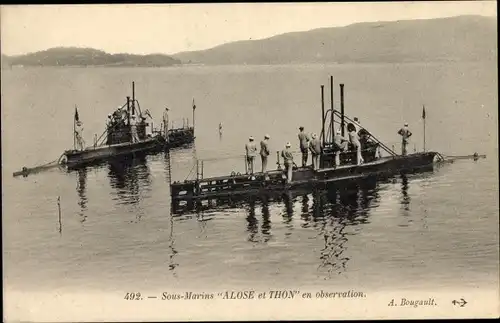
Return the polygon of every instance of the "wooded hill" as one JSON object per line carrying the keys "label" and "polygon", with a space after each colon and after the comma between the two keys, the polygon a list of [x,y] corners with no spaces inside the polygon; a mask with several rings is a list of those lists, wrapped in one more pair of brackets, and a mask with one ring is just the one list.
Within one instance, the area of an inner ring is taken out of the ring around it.
{"label": "wooded hill", "polygon": [[218,64],[270,64],[317,63],[376,62],[417,62],[440,61],[477,61],[497,59],[497,25],[495,17],[472,16],[460,16],[456,17],[422,20],[412,20],[389,22],[376,22],[358,23],[343,27],[324,28],[301,32],[288,33],[260,40],[247,40],[228,43],[207,50],[184,52],[171,55],[185,63]]}

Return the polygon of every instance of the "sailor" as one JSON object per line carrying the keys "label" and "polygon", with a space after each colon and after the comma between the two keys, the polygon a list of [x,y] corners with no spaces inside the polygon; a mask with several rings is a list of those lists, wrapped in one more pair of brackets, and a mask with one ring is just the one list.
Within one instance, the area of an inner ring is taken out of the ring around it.
{"label": "sailor", "polygon": [[270,138],[270,137],[267,133],[264,137],[264,141],[263,139],[260,143],[261,150],[260,148],[260,153],[262,164],[262,173],[264,174],[266,173],[268,157],[270,154],[268,142]]}
{"label": "sailor", "polygon": [[126,124],[128,120],[128,111],[126,109],[122,109],[122,106],[118,106],[117,111],[120,118],[123,123]]}
{"label": "sailor", "polygon": [[357,165],[361,165],[364,161],[362,157],[361,150],[361,144],[359,138],[359,137],[356,131],[356,127],[352,124],[348,124],[347,128],[349,132],[349,140],[352,145],[356,151],[357,155],[356,162],[357,160]]}
{"label": "sailor", "polygon": [[335,136],[334,135],[335,155],[335,164],[336,166],[340,166],[340,153],[343,152],[347,151],[348,147],[348,141],[341,135],[341,131],[342,130],[338,129]]}
{"label": "sailor", "polygon": [[412,135],[412,133],[409,129],[408,127],[408,123],[405,123],[403,128],[401,128],[398,132],[398,134],[402,136],[402,155],[405,156],[407,155],[407,146],[409,139]]}
{"label": "sailor", "polygon": [[85,146],[85,142],[83,138],[83,124],[81,121],[77,121],[75,126],[75,130],[76,144],[78,149],[80,150],[84,150]]}
{"label": "sailor", "polygon": [[112,114],[108,114],[108,117],[106,125],[108,129],[111,129],[113,126],[113,118]]}
{"label": "sailor", "polygon": [[313,170],[317,170],[319,167],[319,158],[322,150],[321,141],[317,138],[317,134],[315,132],[312,136],[312,139],[310,143],[310,148],[312,156],[312,164]]}
{"label": "sailor", "polygon": [[358,117],[354,117],[353,121],[353,125],[355,126],[358,133],[358,137],[359,135],[361,138],[360,132],[361,134],[364,129],[361,125],[360,121]]}
{"label": "sailor", "polygon": [[358,117],[354,117],[353,123],[355,126],[358,132],[358,136],[360,137],[360,141],[363,143],[362,137],[368,139],[370,135],[367,130],[364,129],[361,125],[361,123]]}
{"label": "sailor", "polygon": [[257,149],[255,142],[254,144],[254,139],[251,135],[249,138],[249,142],[245,145],[246,155],[247,164],[248,168],[247,169],[247,173],[252,174],[253,174],[255,157],[256,157]]}
{"label": "sailor", "polygon": [[137,125],[136,116],[132,114],[130,122],[131,135],[132,143],[137,143],[139,140],[137,129]]}
{"label": "sailor", "polygon": [[287,173],[287,183],[289,183],[292,181],[293,167],[294,162],[293,161],[293,155],[291,149],[291,145],[289,142],[285,145],[285,149],[282,151],[281,156],[283,157],[284,161],[285,168]]}
{"label": "sailor", "polygon": [[115,122],[118,123],[122,117],[122,112],[119,110],[115,110],[112,115]]}
{"label": "sailor", "polygon": [[306,167],[308,158],[308,146],[309,140],[310,140],[308,136],[304,131],[304,127],[300,126],[299,129],[300,131],[298,135],[300,145],[300,149],[302,154],[302,167]]}
{"label": "sailor", "polygon": [[223,126],[222,128],[222,123],[219,123],[219,135],[222,136],[222,132]]}
{"label": "sailor", "polygon": [[113,114],[108,114],[108,117],[106,121],[106,129],[107,135],[106,144],[110,145],[112,142],[112,134],[115,127],[115,120]]}
{"label": "sailor", "polygon": [[[142,116],[142,114],[139,116],[141,128],[143,132],[145,137],[149,138],[152,137],[153,133],[152,125],[153,125],[151,116],[149,110],[146,110]],[[148,127],[149,123],[148,125],[147,119],[150,118],[151,120],[151,127]]]}
{"label": "sailor", "polygon": [[369,142],[370,140],[371,135],[366,129],[362,128],[360,130],[359,128],[358,134],[362,148],[364,149]]}

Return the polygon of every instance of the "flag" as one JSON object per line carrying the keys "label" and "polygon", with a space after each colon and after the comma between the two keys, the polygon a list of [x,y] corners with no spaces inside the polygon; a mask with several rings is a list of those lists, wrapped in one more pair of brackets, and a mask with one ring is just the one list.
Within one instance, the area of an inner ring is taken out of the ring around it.
{"label": "flag", "polygon": [[426,116],[425,105],[423,105],[422,115],[422,119],[426,119]]}
{"label": "flag", "polygon": [[195,102],[193,97],[193,103],[192,104],[193,110],[197,108],[196,107]]}
{"label": "flag", "polygon": [[74,117],[76,123],[77,122],[79,121],[79,116],[78,111],[76,105],[75,108],[75,113]]}

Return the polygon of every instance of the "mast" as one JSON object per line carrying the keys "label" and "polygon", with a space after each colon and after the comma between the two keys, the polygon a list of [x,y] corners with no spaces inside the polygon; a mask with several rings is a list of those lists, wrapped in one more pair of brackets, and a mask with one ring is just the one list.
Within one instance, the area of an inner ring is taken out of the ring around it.
{"label": "mast", "polygon": [[73,147],[73,150],[76,150],[76,117],[75,119],[77,108],[76,103],[75,105],[75,114],[73,120],[73,140],[74,138],[73,143],[74,143]]}
{"label": "mast", "polygon": [[424,130],[423,133],[424,131],[423,136],[424,140],[422,141],[424,142],[423,145],[423,151],[426,152],[426,123],[424,118],[423,126]]}
{"label": "mast", "polygon": [[135,83],[133,80],[132,85],[132,114],[135,115]]}
{"label": "mast", "polygon": [[341,135],[344,136],[345,132],[344,130],[345,126],[344,113],[344,84],[340,84],[340,95],[341,113]]}
{"label": "mast", "polygon": [[127,98],[127,121],[129,125],[130,123],[130,98],[129,96],[125,97]]}
{"label": "mast", "polygon": [[193,97],[192,110],[192,116],[193,128],[193,132],[194,134],[195,124],[195,113],[196,107],[195,102]]}
{"label": "mast", "polygon": [[326,138],[325,129],[325,119],[324,100],[324,85],[321,85],[321,100],[322,118],[322,133],[321,131],[322,136],[322,140],[323,148],[325,145]]}
{"label": "mast", "polygon": [[330,76],[330,90],[331,94],[330,98],[331,102],[331,114],[330,131],[331,133],[330,142],[333,143],[334,133],[334,114],[333,91],[333,76]]}

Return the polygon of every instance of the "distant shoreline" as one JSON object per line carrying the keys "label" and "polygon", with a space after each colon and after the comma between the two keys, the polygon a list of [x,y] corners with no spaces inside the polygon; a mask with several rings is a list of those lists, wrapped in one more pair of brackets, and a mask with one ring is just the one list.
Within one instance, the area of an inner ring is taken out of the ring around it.
{"label": "distant shoreline", "polygon": [[103,51],[91,48],[65,47],[56,47],[42,51],[20,55],[12,56],[2,55],[2,67],[22,68],[29,67],[62,67],[70,68],[79,67],[83,68],[94,67],[168,67],[182,64],[182,61],[164,54],[155,54],[139,55],[123,53],[121,54],[110,54]]}
{"label": "distant shoreline", "polygon": [[396,62],[350,62],[336,63],[332,62],[322,63],[300,63],[278,64],[178,64],[166,66],[142,66],[120,65],[90,65],[86,66],[76,65],[54,66],[44,66],[28,65],[24,66],[20,65],[14,65],[10,67],[2,67],[2,70],[35,69],[51,69],[102,68],[124,68],[131,69],[136,68],[159,69],[184,68],[197,67],[209,68],[224,67],[267,67],[271,68],[276,67],[290,67],[313,66],[350,66],[355,65],[359,66],[396,65],[430,65],[448,63],[478,64],[482,63],[486,64],[492,62],[496,63],[496,60],[433,60],[431,61],[418,61]]}
{"label": "distant shoreline", "polygon": [[17,69],[40,68],[162,68],[181,67],[185,65],[181,64],[173,64],[175,65],[161,66],[149,66],[143,65],[145,66],[135,65],[137,66],[131,65],[58,65],[13,65],[6,67],[2,67],[5,69]]}

